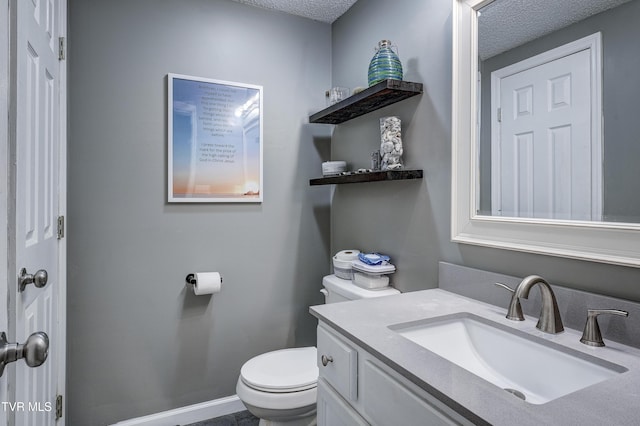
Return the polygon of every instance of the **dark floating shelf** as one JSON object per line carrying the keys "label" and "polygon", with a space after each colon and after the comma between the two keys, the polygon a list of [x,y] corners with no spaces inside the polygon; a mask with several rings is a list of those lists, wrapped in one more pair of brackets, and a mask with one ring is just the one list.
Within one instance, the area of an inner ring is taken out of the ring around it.
{"label": "dark floating shelf", "polygon": [[346,99],[310,116],[308,121],[312,123],[339,124],[397,102],[423,93],[423,83],[418,83],[387,79],[356,94],[355,94]]}
{"label": "dark floating shelf", "polygon": [[310,179],[310,186],[319,185],[342,184],[355,183],[402,180],[417,179],[421,179],[423,176],[423,170],[405,170],[395,170],[377,171],[365,173],[357,173],[346,175],[341,175]]}

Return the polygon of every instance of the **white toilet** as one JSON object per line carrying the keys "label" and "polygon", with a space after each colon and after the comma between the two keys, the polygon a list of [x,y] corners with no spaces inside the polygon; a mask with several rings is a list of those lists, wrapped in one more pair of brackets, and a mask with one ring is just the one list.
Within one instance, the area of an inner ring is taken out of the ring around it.
{"label": "white toilet", "polygon": [[[318,377],[317,352],[315,347],[304,347],[272,351],[252,358],[243,365],[236,387],[237,395],[251,413],[260,419],[260,426],[310,426],[316,424],[317,381]],[[370,290],[358,287],[349,280],[345,280],[330,274],[322,279],[324,288],[320,291],[325,295],[325,303],[329,303],[399,294],[398,290],[390,287],[374,290]]]}

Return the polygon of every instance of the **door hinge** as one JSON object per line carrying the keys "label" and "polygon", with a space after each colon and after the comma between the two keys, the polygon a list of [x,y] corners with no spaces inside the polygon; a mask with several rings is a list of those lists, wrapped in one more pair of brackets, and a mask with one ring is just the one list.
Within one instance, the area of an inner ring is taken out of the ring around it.
{"label": "door hinge", "polygon": [[58,38],[59,60],[65,60],[66,58],[65,43],[65,39],[64,37],[60,37]]}
{"label": "door hinge", "polygon": [[502,121],[502,110],[503,109],[499,108],[497,110],[497,121],[500,122]]}
{"label": "door hinge", "polygon": [[57,220],[57,239],[59,240],[65,237],[65,217],[63,216],[59,216]]}
{"label": "door hinge", "polygon": [[56,420],[62,418],[63,412],[63,396],[61,395],[57,395],[56,398]]}

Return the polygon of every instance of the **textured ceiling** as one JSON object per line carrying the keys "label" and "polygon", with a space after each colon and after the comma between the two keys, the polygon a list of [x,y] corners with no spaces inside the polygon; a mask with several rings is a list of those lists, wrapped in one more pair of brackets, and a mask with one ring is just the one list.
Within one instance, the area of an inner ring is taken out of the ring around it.
{"label": "textured ceiling", "polygon": [[479,21],[479,39],[478,46],[480,58],[484,60],[498,54],[601,12],[625,3],[630,0],[497,0],[480,10],[481,14]]}
{"label": "textured ceiling", "polygon": [[357,0],[233,0],[240,3],[283,12],[304,17],[314,20],[328,23],[332,23],[349,9]]}
{"label": "textured ceiling", "polygon": [[[481,16],[479,20],[479,55],[483,60],[513,48],[596,14],[632,0],[497,0],[481,9]],[[349,9],[358,0],[233,0],[240,3],[300,16],[321,22],[332,23]]]}

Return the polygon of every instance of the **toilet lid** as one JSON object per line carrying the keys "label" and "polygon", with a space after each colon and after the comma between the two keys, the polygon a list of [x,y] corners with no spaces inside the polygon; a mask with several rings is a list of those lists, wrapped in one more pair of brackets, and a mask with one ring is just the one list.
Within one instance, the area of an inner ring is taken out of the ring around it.
{"label": "toilet lid", "polygon": [[268,392],[287,392],[304,390],[316,387],[319,373],[317,365],[317,351],[315,347],[298,348],[279,350],[256,356],[245,363],[241,369],[241,378],[249,387]]}

